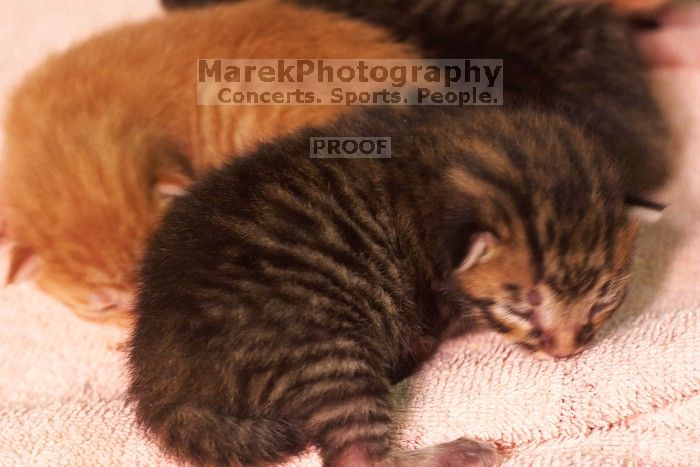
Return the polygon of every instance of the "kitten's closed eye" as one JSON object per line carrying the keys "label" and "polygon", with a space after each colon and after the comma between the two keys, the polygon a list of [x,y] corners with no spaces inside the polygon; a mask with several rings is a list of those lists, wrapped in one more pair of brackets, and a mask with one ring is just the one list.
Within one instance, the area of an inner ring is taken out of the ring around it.
{"label": "kitten's closed eye", "polygon": [[604,311],[610,308],[613,304],[609,302],[598,302],[592,306],[590,310],[590,314],[591,318],[595,317],[595,316]]}
{"label": "kitten's closed eye", "polygon": [[666,206],[662,204],[636,196],[628,195],[625,200],[626,205],[628,209],[628,215],[633,219],[646,223],[654,223],[660,221]]}
{"label": "kitten's closed eye", "polygon": [[591,307],[589,313],[589,321],[597,326],[605,321],[613,311],[615,311],[621,304],[624,297],[624,293],[619,293],[621,294],[611,295],[595,302]]}
{"label": "kitten's closed eye", "polygon": [[582,328],[577,337],[577,344],[580,346],[584,346],[590,343],[595,335],[595,328],[589,323]]}

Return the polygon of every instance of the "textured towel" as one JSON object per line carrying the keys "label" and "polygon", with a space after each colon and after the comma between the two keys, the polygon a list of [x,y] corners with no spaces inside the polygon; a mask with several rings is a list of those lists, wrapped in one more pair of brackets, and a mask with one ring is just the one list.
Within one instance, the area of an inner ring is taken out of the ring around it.
{"label": "textured towel", "polygon": [[[539,360],[487,333],[447,342],[417,376],[396,388],[400,408],[396,441],[405,449],[426,446],[464,436],[493,441],[500,445],[507,465],[700,465],[700,182],[700,22],[700,8],[690,15],[671,13],[666,29],[648,35],[642,43],[658,64],[654,79],[677,132],[679,176],[663,196],[672,203],[663,222],[643,230],[629,299],[596,340],[593,348],[577,357],[562,361]],[[0,289],[0,465],[169,465],[168,461],[133,425],[133,419],[121,396],[126,383],[122,358],[117,345],[125,339],[123,331],[81,322],[60,305],[27,283]],[[3,6],[0,28],[0,105],[24,71],[47,53],[115,22],[154,14],[159,10],[154,0],[63,1],[60,7],[47,0],[29,0]],[[294,465],[318,465],[314,451],[290,462]],[[6,267],[5,251],[0,252],[0,266]]]}

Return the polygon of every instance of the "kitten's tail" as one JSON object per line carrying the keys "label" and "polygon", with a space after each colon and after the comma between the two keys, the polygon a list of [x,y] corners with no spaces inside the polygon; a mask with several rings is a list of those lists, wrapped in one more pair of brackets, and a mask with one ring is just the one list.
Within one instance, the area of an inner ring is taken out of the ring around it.
{"label": "kitten's tail", "polygon": [[242,466],[281,462],[286,458],[303,450],[307,444],[301,431],[291,423],[283,420],[259,419],[243,419],[232,417],[189,405],[183,405],[174,409],[168,408],[168,414],[156,422],[144,420],[144,417],[138,417],[142,423],[148,427],[166,451],[178,458],[194,461],[196,465],[223,465]]}

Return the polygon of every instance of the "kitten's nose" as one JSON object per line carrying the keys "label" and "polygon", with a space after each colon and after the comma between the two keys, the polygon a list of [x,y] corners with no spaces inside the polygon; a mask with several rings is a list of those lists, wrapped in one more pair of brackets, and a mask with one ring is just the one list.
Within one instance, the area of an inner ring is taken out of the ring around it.
{"label": "kitten's nose", "polygon": [[582,349],[579,345],[577,337],[577,332],[573,330],[542,330],[540,334],[540,339],[543,351],[555,357],[563,358],[572,356],[581,351]]}

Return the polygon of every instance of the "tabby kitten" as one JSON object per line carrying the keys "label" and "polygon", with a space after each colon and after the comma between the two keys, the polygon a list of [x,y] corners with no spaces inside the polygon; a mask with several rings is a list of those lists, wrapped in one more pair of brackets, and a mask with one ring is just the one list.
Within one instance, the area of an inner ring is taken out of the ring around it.
{"label": "tabby kitten", "polygon": [[[597,142],[607,148],[606,154],[621,170],[623,184],[631,195],[648,196],[661,187],[669,175],[669,133],[664,119],[650,91],[644,68],[626,21],[612,13],[604,2],[549,0],[482,0],[445,2],[440,0],[394,0],[382,2],[375,0],[288,0],[292,3],[322,8],[343,13],[386,28],[398,40],[413,44],[428,58],[498,58],[504,61],[505,105],[512,109],[545,107],[556,111],[591,134]],[[206,0],[202,2],[165,1],[167,5],[209,3],[227,0]]]}
{"label": "tabby kitten", "polygon": [[[263,147],[247,158],[234,160],[193,188],[190,195],[176,201],[150,246],[143,265],[137,322],[130,344],[131,394],[137,417],[168,452],[181,459],[208,465],[255,465],[277,462],[313,443],[320,448],[325,465],[491,465],[498,458],[493,446],[466,440],[410,453],[398,453],[388,446],[392,414],[389,396],[390,384],[432,353],[439,340],[484,325],[531,349],[540,349],[561,358],[583,349],[624,298],[637,225],[626,212],[618,171],[586,133],[555,113],[501,109],[417,108],[408,110],[376,109],[342,119],[337,125],[308,131]],[[309,138],[339,135],[391,136],[392,159],[309,159]]]}
{"label": "tabby kitten", "polygon": [[[583,349],[624,298],[637,225],[624,201],[629,188],[655,185],[631,169],[632,148],[663,147],[665,131],[643,81],[632,43],[624,28],[599,8],[555,6],[545,1],[499,2],[485,0],[462,5],[462,21],[451,21],[440,36],[416,5],[400,16],[389,6],[387,21],[395,17],[423,48],[444,57],[482,47],[487,55],[506,58],[508,104],[502,108],[475,109],[423,108],[370,110],[329,127],[313,129],[269,145],[207,177],[190,195],[177,201],[151,245],[143,266],[138,319],[130,344],[131,396],[138,419],[168,452],[181,459],[203,464],[250,465],[278,462],[311,443],[319,446],[326,465],[446,465],[493,464],[498,457],[493,446],[462,439],[426,450],[400,454],[388,444],[392,416],[388,387],[429,356],[441,340],[484,325],[528,348],[564,358]],[[309,160],[310,136],[391,136],[393,158],[378,160]],[[661,161],[661,153],[640,152],[640,165]]]}
{"label": "tabby kitten", "polygon": [[342,106],[197,106],[196,61],[200,58],[396,58],[417,57],[409,46],[396,43],[381,29],[320,10],[265,0],[174,14],[102,33],[52,58],[29,74],[12,98],[6,120],[7,142],[0,183],[10,238],[15,242],[9,281],[34,273],[39,285],[87,319],[110,319],[129,316],[138,263],[149,238],[173,196],[181,195],[189,184],[230,157],[240,155],[260,142],[308,125],[325,123],[348,109]]}

